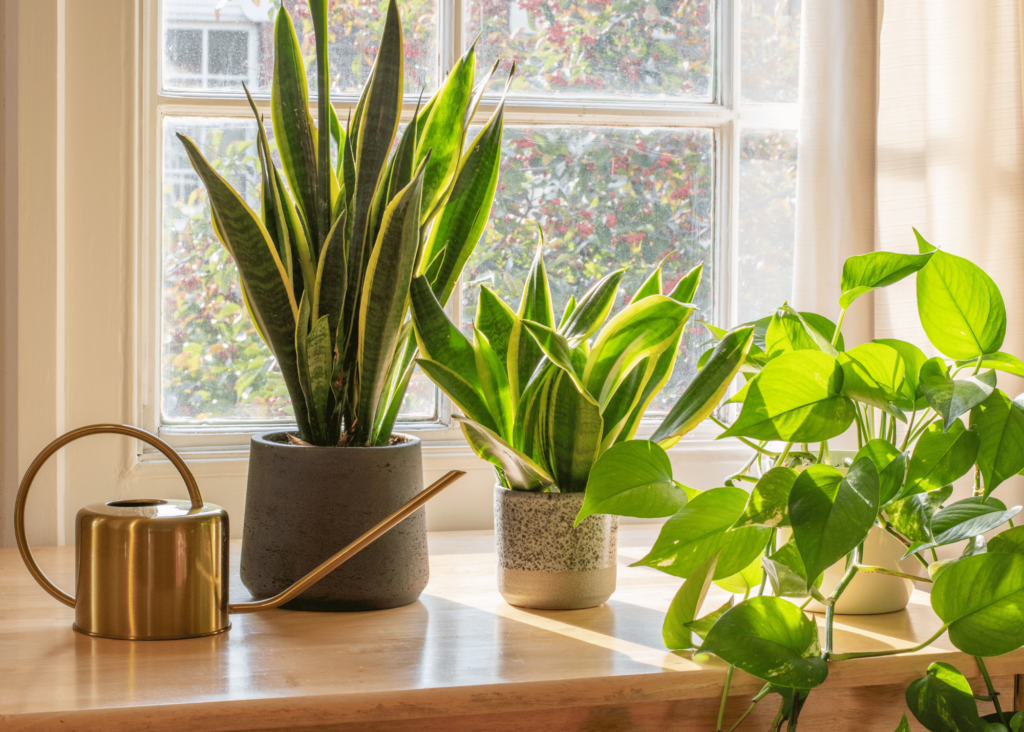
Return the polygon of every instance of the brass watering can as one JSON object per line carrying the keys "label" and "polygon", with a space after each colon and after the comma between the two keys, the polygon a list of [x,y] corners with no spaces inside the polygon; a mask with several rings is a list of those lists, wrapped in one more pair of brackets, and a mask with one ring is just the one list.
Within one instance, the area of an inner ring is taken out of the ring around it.
{"label": "brass watering can", "polygon": [[[33,577],[52,597],[75,609],[74,629],[83,634],[114,639],[143,640],[178,639],[214,635],[230,629],[229,614],[254,612],[278,607],[300,594],[396,525],[466,473],[453,470],[278,595],[263,600],[229,603],[228,513],[221,506],[203,503],[196,480],[182,458],[166,443],[146,431],[126,425],[100,424],[78,428],[51,442],[31,463],[21,483],[15,506],[15,531],[20,554]],[[25,506],[31,484],[46,460],[62,447],[79,438],[104,433],[127,435],[145,441],[159,450],[174,464],[187,486],[190,500],[130,499],[89,505],[78,512],[76,519],[76,597],[61,590],[39,568],[26,541],[24,520]]]}

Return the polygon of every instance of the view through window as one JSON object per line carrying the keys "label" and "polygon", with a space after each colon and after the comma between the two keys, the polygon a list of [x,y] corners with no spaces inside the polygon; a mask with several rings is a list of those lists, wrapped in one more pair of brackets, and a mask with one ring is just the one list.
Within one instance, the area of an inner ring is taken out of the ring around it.
{"label": "view through window", "polygon": [[[465,269],[459,311],[464,326],[472,323],[480,285],[489,285],[514,308],[543,230],[544,254],[556,312],[611,270],[629,267],[614,307],[621,308],[659,261],[667,287],[700,261],[706,265],[696,316],[689,322],[675,374],[651,409],[667,410],[695,373],[697,356],[709,338],[697,319],[737,323],[763,316],[791,295],[796,180],[800,0],[726,0],[728,8],[706,0],[457,0],[453,4],[402,0],[407,102],[432,93],[456,54],[451,38],[477,44],[479,71],[498,59],[519,65],[507,107],[499,186],[486,231]],[[272,22],[281,0],[164,0],[161,22],[161,81],[153,100],[160,125],[162,272],[159,404],[163,424],[240,424],[290,420],[290,403],[276,364],[246,315],[233,262],[213,235],[205,193],[174,134],[186,133],[256,211],[259,205],[259,164],[254,144],[256,128],[241,91],[244,82],[256,96],[269,97],[273,63]],[[344,121],[372,65],[387,3],[367,0],[330,1],[332,99]],[[423,375],[415,374],[403,405],[402,420],[432,422],[442,413],[442,396]],[[313,55],[313,30],[304,2],[286,0],[307,55]],[[728,24],[740,22],[740,49],[731,55]],[[505,74],[498,73],[491,89],[497,95]]]}

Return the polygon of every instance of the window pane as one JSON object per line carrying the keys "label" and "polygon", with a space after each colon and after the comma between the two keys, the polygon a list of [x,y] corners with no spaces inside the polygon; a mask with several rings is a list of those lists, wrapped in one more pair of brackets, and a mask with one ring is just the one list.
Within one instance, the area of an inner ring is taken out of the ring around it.
{"label": "window pane", "polygon": [[[165,35],[165,53],[162,84],[165,89],[224,89],[240,93],[244,82],[252,92],[270,93],[273,73],[273,22],[282,0],[164,0],[163,31]],[[333,94],[358,94],[369,75],[384,22],[387,0],[352,0],[344,3],[330,3],[330,34],[329,55]],[[403,0],[401,7],[405,48],[405,92],[414,99],[422,86],[430,93],[436,88],[437,62],[436,31],[436,10],[434,0]],[[283,0],[290,13],[309,65],[310,92],[315,94],[314,33],[305,0]]]}
{"label": "window pane", "polygon": [[792,131],[744,130],[741,137],[738,304],[738,322],[747,322],[766,315],[792,297],[793,263],[797,167],[797,133]]}
{"label": "window pane", "polygon": [[[161,350],[161,405],[164,422],[292,421],[290,399],[275,361],[253,326],[242,301],[235,264],[213,233],[206,194],[174,133],[179,131],[193,139],[213,166],[239,191],[254,210],[259,211],[260,168],[254,144],[256,123],[244,119],[167,117],[164,124],[162,345]],[[414,373],[401,411],[401,420],[435,418],[435,388],[424,375]]]}
{"label": "window pane", "polygon": [[745,102],[764,103],[797,102],[799,97],[799,72],[801,0],[741,0],[741,99]]}
{"label": "window pane", "polygon": [[662,274],[666,290],[674,286],[682,274],[703,260],[706,266],[698,298],[700,309],[689,322],[674,376],[652,405],[652,409],[667,410],[695,373],[697,346],[707,339],[696,319],[711,316],[712,288],[713,134],[708,130],[650,130],[571,127],[506,127],[498,190],[487,229],[464,273],[463,324],[468,329],[475,316],[479,285],[486,284],[515,309],[538,241],[538,223],[546,236],[544,256],[557,319],[572,294],[579,298],[600,277],[622,267],[630,267],[615,303],[615,311],[622,308],[658,262],[667,257]]}
{"label": "window pane", "polygon": [[479,36],[480,67],[488,67],[497,58],[519,63],[513,93],[601,96],[666,97],[692,100],[711,101],[714,3],[702,0],[466,0],[466,44]]}

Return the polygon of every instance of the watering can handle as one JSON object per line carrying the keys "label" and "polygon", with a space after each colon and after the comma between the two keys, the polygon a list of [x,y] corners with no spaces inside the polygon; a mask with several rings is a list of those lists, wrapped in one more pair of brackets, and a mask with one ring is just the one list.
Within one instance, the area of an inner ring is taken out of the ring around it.
{"label": "watering can handle", "polygon": [[21,481],[15,505],[15,534],[19,550],[28,569],[36,581],[53,597],[69,607],[75,607],[76,599],[56,586],[39,567],[32,554],[25,535],[25,507],[30,487],[37,474],[47,460],[62,447],[77,439],[91,435],[108,433],[125,435],[140,439],[158,449],[172,462],[185,481],[193,509],[203,508],[203,501],[196,480],[182,458],[166,443],[147,431],[127,425],[109,424],[95,424],[72,430],[50,443],[32,462]]}

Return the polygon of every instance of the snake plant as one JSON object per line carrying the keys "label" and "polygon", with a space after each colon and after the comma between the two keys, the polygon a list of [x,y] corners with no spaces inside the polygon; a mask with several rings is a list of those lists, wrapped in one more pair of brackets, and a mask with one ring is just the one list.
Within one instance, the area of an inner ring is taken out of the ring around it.
{"label": "snake plant", "polygon": [[387,445],[412,371],[416,348],[408,318],[409,288],[414,276],[420,277],[440,304],[448,301],[485,225],[497,186],[504,101],[469,145],[465,145],[470,125],[495,66],[476,84],[473,47],[454,66],[441,87],[406,126],[393,153],[403,105],[403,38],[396,0],[390,1],[376,61],[355,109],[344,129],[329,99],[327,0],[308,0],[316,41],[317,120],[310,114],[305,60],[290,16],[283,6],[276,15],[271,117],[281,168],[275,165],[261,115],[249,95],[258,126],[258,149],[262,175],[262,205],[258,215],[208,162],[191,139],[179,134],[193,167],[207,188],[214,230],[238,266],[243,297],[252,320],[277,361],[290,394],[301,441],[319,445]]}
{"label": "snake plant", "polygon": [[493,464],[504,487],[518,490],[584,492],[593,464],[612,444],[633,438],[645,409],[672,374],[685,324],[695,309],[692,302],[701,278],[702,264],[689,271],[668,295],[662,294],[661,267],[656,268],[632,298],[630,304],[608,320],[625,270],[616,271],[597,282],[578,302],[571,298],[556,327],[543,259],[538,251],[525,284],[517,313],[486,287],[481,287],[472,343],[447,317],[427,278],[414,278],[411,291],[413,324],[422,357],[416,362],[464,413],[460,421],[464,436],[477,455]]}

